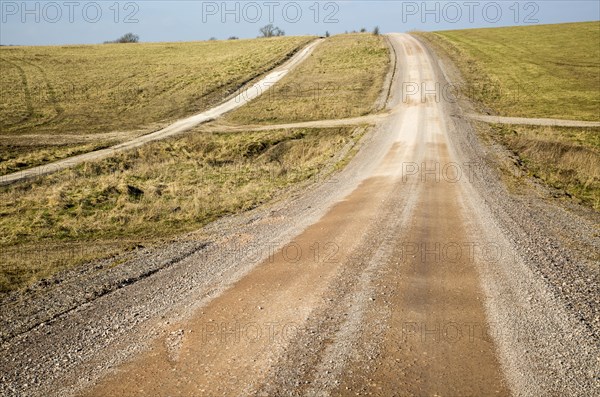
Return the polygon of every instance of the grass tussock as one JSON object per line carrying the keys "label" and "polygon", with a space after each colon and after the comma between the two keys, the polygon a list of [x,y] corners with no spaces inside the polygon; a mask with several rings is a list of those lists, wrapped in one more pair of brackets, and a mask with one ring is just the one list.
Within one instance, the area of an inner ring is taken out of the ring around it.
{"label": "grass tussock", "polygon": [[430,33],[416,33],[450,56],[465,78],[462,94],[502,116],[550,118],[599,121],[600,115],[600,22],[594,22],[449,31]]}
{"label": "grass tussock", "polygon": [[101,141],[93,143],[88,143],[53,145],[41,145],[29,144],[21,145],[13,143],[0,143],[0,175],[4,175],[19,171],[24,169],[41,165],[108,147],[117,142],[115,141]]}
{"label": "grass tussock", "polygon": [[87,163],[31,182],[0,188],[0,260],[0,292],[18,288],[89,260],[113,255],[143,242],[144,245],[196,229],[222,216],[250,209],[271,199],[292,185],[308,181],[331,163],[340,150],[360,137],[356,128],[286,130],[240,133],[215,133],[189,134],[180,138],[151,143],[141,148],[98,162]]}
{"label": "grass tussock", "polygon": [[567,128],[494,125],[492,129],[494,137],[502,143],[518,157],[521,167],[527,171],[529,175],[540,179],[549,186],[564,192],[568,196],[573,197],[583,203],[600,211],[600,128]]}
{"label": "grass tussock", "polygon": [[368,114],[374,110],[374,104],[382,89],[384,80],[389,67],[389,54],[383,37],[370,34],[345,34],[327,38],[314,52],[311,57],[300,65],[273,88],[256,100],[226,116],[225,121],[235,124],[263,124],[295,122],[354,117]]}

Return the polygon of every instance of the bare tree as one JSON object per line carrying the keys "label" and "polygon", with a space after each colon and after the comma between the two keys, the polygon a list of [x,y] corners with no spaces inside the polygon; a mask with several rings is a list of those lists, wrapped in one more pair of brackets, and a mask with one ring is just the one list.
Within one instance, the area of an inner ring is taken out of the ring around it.
{"label": "bare tree", "polygon": [[138,43],[140,39],[138,35],[131,33],[127,33],[122,36],[116,40],[112,41],[107,41],[105,42],[106,44],[111,43]]}
{"label": "bare tree", "polygon": [[273,24],[269,24],[259,29],[261,36],[259,37],[265,37],[265,38],[269,37],[284,36],[285,32],[279,28],[274,26]]}

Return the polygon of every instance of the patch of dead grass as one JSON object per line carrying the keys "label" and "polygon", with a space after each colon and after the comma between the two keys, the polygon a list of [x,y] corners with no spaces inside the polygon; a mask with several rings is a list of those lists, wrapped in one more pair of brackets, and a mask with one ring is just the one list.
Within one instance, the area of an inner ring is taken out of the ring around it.
{"label": "patch of dead grass", "polygon": [[531,176],[538,178],[551,187],[564,191],[566,194],[595,209],[600,211],[600,128],[581,128],[547,127],[493,125],[492,129],[494,137],[510,150],[519,158],[521,167]]}
{"label": "patch of dead grass", "polygon": [[37,180],[0,188],[0,250],[4,253],[0,270],[0,290],[5,291],[25,286],[36,280],[93,259],[111,256],[138,242],[148,245],[198,228],[220,217],[251,209],[274,198],[290,187],[305,183],[338,160],[339,152],[361,138],[352,126],[343,128],[283,130],[239,133],[203,132],[152,143],[105,160],[87,163]]}

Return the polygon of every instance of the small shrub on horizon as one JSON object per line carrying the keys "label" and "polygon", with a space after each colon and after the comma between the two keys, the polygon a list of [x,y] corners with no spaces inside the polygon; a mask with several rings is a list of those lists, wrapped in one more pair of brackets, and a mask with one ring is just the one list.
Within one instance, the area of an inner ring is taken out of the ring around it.
{"label": "small shrub on horizon", "polygon": [[119,38],[113,41],[108,41],[104,42],[104,44],[123,43],[138,43],[140,38],[139,35],[138,35],[131,33],[127,33],[125,34]]}

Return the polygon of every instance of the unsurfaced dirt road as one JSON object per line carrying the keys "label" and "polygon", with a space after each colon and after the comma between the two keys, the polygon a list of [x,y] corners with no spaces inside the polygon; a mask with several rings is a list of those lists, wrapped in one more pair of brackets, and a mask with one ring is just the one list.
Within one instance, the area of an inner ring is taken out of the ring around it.
{"label": "unsurfaced dirt road", "polygon": [[[379,123],[350,164],[330,183],[321,185],[301,197],[232,226],[235,233],[223,240],[252,244],[259,254],[243,258],[249,264],[229,278],[210,269],[229,262],[234,270],[243,259],[222,253],[202,258],[195,253],[171,268],[70,312],[39,331],[19,337],[41,357],[87,357],[64,372],[41,368],[52,380],[52,387],[35,389],[61,395],[96,396],[235,396],[338,395],[421,396],[592,395],[598,384],[598,348],[587,329],[566,310],[524,262],[489,211],[482,188],[487,184],[480,164],[469,161],[470,145],[449,115],[455,110],[434,95],[405,95],[404,84],[435,86],[442,76],[429,51],[411,35],[389,35],[398,59],[387,116]],[[174,307],[188,288],[203,299],[198,305],[188,304],[175,320],[129,332],[157,329],[143,349],[120,356],[127,339],[121,333],[134,306],[136,319],[160,305]],[[78,336],[86,341],[85,347],[71,349],[60,341]],[[199,273],[219,275],[210,289],[197,281]],[[88,338],[91,330],[109,322],[103,337]],[[95,342],[104,355],[87,350]],[[123,359],[111,361],[110,350]]]}
{"label": "unsurfaced dirt road", "polygon": [[359,185],[283,247],[273,251],[262,263],[189,318],[172,326],[171,332],[155,341],[150,349],[126,363],[81,396],[103,396],[300,395],[438,395],[461,396],[508,395],[520,391],[508,358],[502,357],[486,305],[490,303],[482,285],[481,269],[488,265],[499,266],[514,259],[501,243],[485,238],[490,235],[471,198],[475,164],[462,163],[455,152],[448,131],[451,127],[445,108],[435,95],[404,96],[402,85],[408,82],[434,87],[437,80],[434,65],[424,47],[409,35],[390,36],[399,58],[392,103],[394,110],[378,128],[386,136],[384,157],[371,159],[377,164],[361,174]]}

